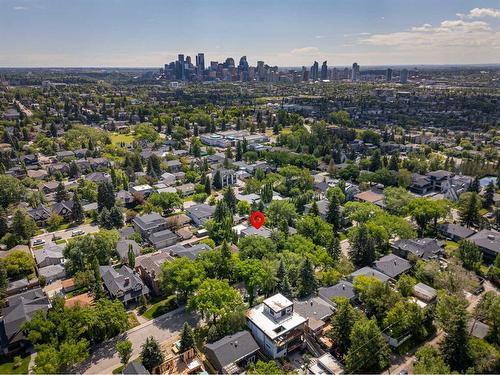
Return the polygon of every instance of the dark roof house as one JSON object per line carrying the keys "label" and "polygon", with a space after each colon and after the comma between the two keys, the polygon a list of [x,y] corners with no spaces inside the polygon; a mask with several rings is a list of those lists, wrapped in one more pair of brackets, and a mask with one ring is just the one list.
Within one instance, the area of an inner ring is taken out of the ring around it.
{"label": "dark roof house", "polygon": [[393,254],[389,254],[381,258],[374,263],[374,268],[380,271],[386,275],[392,278],[396,278],[402,274],[408,272],[412,267],[409,261],[398,256]]}
{"label": "dark roof house", "polygon": [[136,301],[141,295],[148,295],[149,291],[148,287],[144,285],[140,277],[133,272],[128,266],[123,265],[120,269],[116,270],[111,266],[100,266],[100,272],[105,286],[110,295],[114,298],[118,299],[125,304],[129,302]]}

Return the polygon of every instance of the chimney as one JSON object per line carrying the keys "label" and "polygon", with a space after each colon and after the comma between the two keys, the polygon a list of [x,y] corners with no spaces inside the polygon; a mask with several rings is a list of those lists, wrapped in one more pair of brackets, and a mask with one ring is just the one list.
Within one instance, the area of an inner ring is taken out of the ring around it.
{"label": "chimney", "polygon": [[237,339],[234,343],[235,349],[238,345],[238,342]]}
{"label": "chimney", "polygon": [[130,282],[130,278],[128,277],[127,276],[124,280],[124,286],[128,286]]}
{"label": "chimney", "polygon": [[487,238],[492,241],[496,240],[495,239],[495,236],[492,234],[488,234]]}
{"label": "chimney", "polygon": [[342,284],[342,289],[345,290],[345,284]]}
{"label": "chimney", "polygon": [[313,305],[313,301],[311,299],[310,304],[312,307]]}

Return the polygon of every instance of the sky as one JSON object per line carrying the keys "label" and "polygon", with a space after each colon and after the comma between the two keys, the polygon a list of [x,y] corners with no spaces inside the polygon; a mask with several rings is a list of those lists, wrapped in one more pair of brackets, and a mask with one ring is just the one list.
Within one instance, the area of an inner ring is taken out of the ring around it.
{"label": "sky", "polygon": [[255,65],[257,60],[263,60],[270,65],[287,66],[310,66],[315,59],[320,62],[327,60],[329,66],[351,65],[355,61],[361,65],[464,64],[500,63],[500,0],[228,0],[0,0],[0,67],[160,67],[176,58],[179,53],[192,56],[193,61],[196,53],[204,51],[206,65],[210,61],[222,61],[231,55],[237,62],[242,55],[246,55],[250,64]]}

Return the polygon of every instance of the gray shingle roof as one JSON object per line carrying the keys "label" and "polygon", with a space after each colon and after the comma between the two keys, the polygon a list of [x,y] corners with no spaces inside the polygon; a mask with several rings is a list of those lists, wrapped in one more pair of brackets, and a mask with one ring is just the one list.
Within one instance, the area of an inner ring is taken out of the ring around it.
{"label": "gray shingle roof", "polygon": [[394,243],[394,247],[403,251],[411,253],[421,258],[426,260],[437,257],[442,251],[442,243],[436,239],[430,238],[423,238],[419,239],[411,239],[399,240]]}
{"label": "gray shingle roof", "polygon": [[128,259],[128,253],[129,245],[133,245],[132,246],[133,251],[136,257],[140,255],[140,247],[135,240],[131,240],[126,239],[124,240],[117,241],[116,250],[119,255],[121,259]]}
{"label": "gray shingle roof", "polygon": [[381,258],[377,261],[374,264],[375,269],[379,270],[388,276],[393,278],[398,276],[403,273],[411,269],[411,265],[410,262],[398,256],[393,254],[389,254]]}
{"label": "gray shingle roof", "polygon": [[150,373],[141,363],[137,362],[131,362],[123,369],[123,374],[138,375],[150,374]]}
{"label": "gray shingle roof", "polygon": [[341,280],[336,284],[332,286],[328,287],[321,287],[318,291],[318,295],[326,301],[333,304],[332,300],[333,298],[342,297],[348,298],[350,300],[354,299],[356,295],[353,284],[350,282],[345,280]]}
{"label": "gray shingle roof", "polygon": [[219,371],[226,366],[236,362],[258,351],[260,348],[252,336],[248,331],[242,331],[231,335],[227,336],[213,343],[205,345],[205,352],[210,359],[212,363]]}
{"label": "gray shingle roof", "polygon": [[500,233],[492,230],[488,230],[484,229],[468,238],[478,246],[492,255],[495,256],[500,253]]}
{"label": "gray shingle roof", "polygon": [[362,276],[375,277],[381,281],[382,282],[387,282],[390,278],[390,277],[379,271],[370,267],[364,267],[360,269],[355,271],[348,276],[353,280],[355,277]]}
{"label": "gray shingle roof", "polygon": [[141,295],[149,293],[149,289],[145,286],[140,278],[128,267],[124,265],[117,271],[111,266],[100,266],[100,273],[106,288],[113,297],[118,298],[124,302],[135,298]]}
{"label": "gray shingle roof", "polygon": [[441,224],[438,228],[441,233],[446,236],[457,237],[462,239],[467,238],[474,234],[475,232],[469,228],[460,225],[447,223],[449,224]]}

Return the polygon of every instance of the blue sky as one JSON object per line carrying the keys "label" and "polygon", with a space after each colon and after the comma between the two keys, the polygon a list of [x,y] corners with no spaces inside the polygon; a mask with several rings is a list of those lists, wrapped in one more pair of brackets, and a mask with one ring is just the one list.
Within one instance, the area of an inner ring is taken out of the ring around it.
{"label": "blue sky", "polygon": [[500,1],[444,0],[250,0],[175,0],[0,0],[0,66],[87,66],[158,67],[171,60],[179,53],[194,56],[198,52],[204,52],[206,61],[220,61],[229,56],[239,59],[240,55],[247,55],[251,65],[261,58],[271,65],[288,66],[311,65],[313,60],[328,60],[328,65],[349,65],[356,60],[360,65],[397,64],[422,64],[500,63]]}

